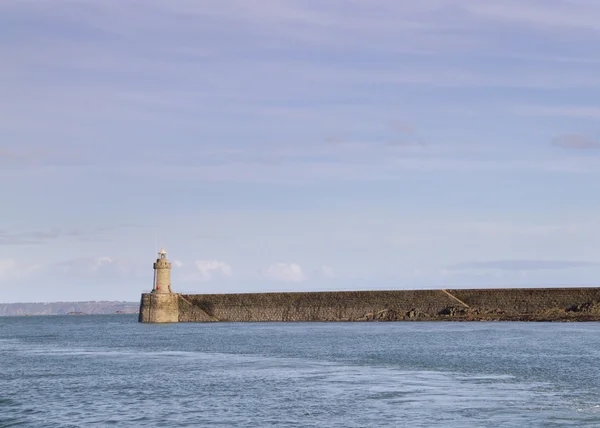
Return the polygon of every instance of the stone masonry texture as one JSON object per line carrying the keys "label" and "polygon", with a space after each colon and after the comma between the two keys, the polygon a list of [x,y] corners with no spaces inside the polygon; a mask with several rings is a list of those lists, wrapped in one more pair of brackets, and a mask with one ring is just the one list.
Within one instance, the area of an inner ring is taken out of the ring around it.
{"label": "stone masonry texture", "polygon": [[141,295],[140,322],[268,322],[331,321],[600,321],[600,288],[533,288],[529,289],[475,289],[318,292],[223,294],[199,294],[193,295],[173,294],[162,296],[171,300],[159,300],[151,293]]}
{"label": "stone masonry texture", "polygon": [[158,259],[153,266],[155,270],[155,274],[156,288],[153,292],[164,293],[171,293],[171,279],[170,281],[171,273],[171,263],[164,259]]}
{"label": "stone masonry texture", "polygon": [[160,323],[164,323],[179,322],[179,307],[178,307],[180,298],[178,294],[144,293],[141,299],[139,317],[139,322]]}

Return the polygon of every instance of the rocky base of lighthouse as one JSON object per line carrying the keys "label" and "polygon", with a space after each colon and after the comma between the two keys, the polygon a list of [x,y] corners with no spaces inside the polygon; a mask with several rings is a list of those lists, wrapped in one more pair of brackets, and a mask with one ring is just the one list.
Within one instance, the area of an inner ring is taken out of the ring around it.
{"label": "rocky base of lighthouse", "polygon": [[179,298],[178,294],[170,293],[144,293],[141,298],[139,316],[139,321],[147,323],[168,323],[179,322]]}

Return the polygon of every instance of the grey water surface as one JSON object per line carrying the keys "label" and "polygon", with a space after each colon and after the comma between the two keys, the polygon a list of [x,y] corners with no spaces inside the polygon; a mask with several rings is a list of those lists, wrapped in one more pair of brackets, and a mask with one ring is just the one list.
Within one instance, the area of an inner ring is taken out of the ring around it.
{"label": "grey water surface", "polygon": [[141,325],[133,315],[88,316],[0,317],[0,427],[19,426],[45,427],[140,426],[352,427],[391,426],[430,427],[600,427],[600,323],[244,323]]}

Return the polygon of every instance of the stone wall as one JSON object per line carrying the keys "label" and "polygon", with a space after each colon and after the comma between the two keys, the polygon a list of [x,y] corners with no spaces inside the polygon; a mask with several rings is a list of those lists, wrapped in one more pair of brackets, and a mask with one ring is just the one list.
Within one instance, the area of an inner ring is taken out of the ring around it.
{"label": "stone wall", "polygon": [[529,289],[464,289],[446,290],[470,306],[477,307],[486,310],[492,310],[498,308],[507,311],[511,311],[527,313],[547,310],[550,308],[566,308],[586,302],[600,301],[600,288],[562,288],[542,289],[531,288]]}
{"label": "stone wall", "polygon": [[142,299],[140,311],[140,321],[158,318],[145,306],[160,305],[158,312],[168,310],[174,314],[160,316],[181,322],[202,322],[221,321],[244,322],[275,321],[380,321],[455,320],[459,321],[490,320],[555,321],[573,321],[600,320],[600,288],[549,288],[543,289],[480,289],[331,292],[223,294],[176,295],[177,305]]}
{"label": "stone wall", "polygon": [[158,323],[164,323],[179,322],[179,302],[180,298],[178,294],[143,293],[140,304],[139,319],[140,322]]}
{"label": "stone wall", "polygon": [[[395,319],[416,308],[429,313],[436,313],[453,303],[450,298],[438,291],[424,291],[330,292],[279,293],[190,295],[182,296],[195,308],[199,308],[208,315],[222,321],[343,321],[366,320],[376,317]],[[195,320],[193,315],[180,306],[180,322]]]}

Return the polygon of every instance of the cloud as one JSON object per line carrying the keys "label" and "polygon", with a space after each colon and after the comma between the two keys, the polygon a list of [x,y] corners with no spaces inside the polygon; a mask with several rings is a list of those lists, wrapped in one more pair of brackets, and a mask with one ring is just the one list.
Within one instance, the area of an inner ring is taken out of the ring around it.
{"label": "cloud", "polygon": [[336,274],[333,268],[329,266],[321,266],[313,271],[314,275],[314,276],[318,278],[332,279],[336,277]]}
{"label": "cloud", "polygon": [[113,274],[122,273],[125,269],[125,268],[120,261],[107,256],[99,256],[101,257],[87,258],[79,258],[62,261],[54,264],[54,268],[56,268],[64,273],[89,275],[90,274]]}
{"label": "cloud", "polygon": [[38,245],[52,243],[58,240],[89,241],[98,241],[103,240],[103,236],[125,228],[133,228],[142,226],[131,224],[123,224],[125,225],[114,226],[96,227],[84,229],[68,229],[54,228],[29,231],[18,231],[0,230],[0,246],[5,245]]}
{"label": "cloud", "polygon": [[17,264],[15,260],[13,259],[3,259],[1,260],[0,261],[0,277],[4,278],[9,276],[17,270]]}
{"label": "cloud", "polygon": [[537,116],[560,117],[591,118],[600,118],[600,108],[592,106],[521,106],[513,109],[516,114],[524,115]]}
{"label": "cloud", "polygon": [[567,134],[556,137],[552,142],[552,145],[562,148],[567,149],[583,150],[590,149],[596,149],[600,148],[600,142],[592,139],[586,136],[578,134]]}
{"label": "cloud", "polygon": [[58,229],[52,229],[48,230],[40,230],[25,232],[13,232],[5,230],[0,230],[0,245],[22,245],[41,244],[61,238],[75,238],[81,236],[81,232],[76,230],[66,231]]}
{"label": "cloud", "polygon": [[[0,147],[0,166],[6,169],[14,169],[21,170],[25,169],[34,170],[43,167],[69,166],[86,165],[90,163],[84,161],[79,152],[81,148],[66,145],[62,143],[58,143],[53,144],[52,150],[39,143],[31,143],[22,144],[25,148],[17,150],[5,147]],[[4,124],[4,128],[9,128],[8,124]],[[18,123],[14,121],[13,126]]]}
{"label": "cloud", "polygon": [[288,282],[302,282],[307,279],[304,274],[302,270],[301,266],[295,263],[278,263],[269,266],[263,270],[263,276],[268,279],[273,281]]}
{"label": "cloud", "polygon": [[95,260],[94,259],[93,269],[96,270],[101,269],[102,267],[111,265],[116,262],[115,261],[109,257],[103,256],[104,257],[100,257]]}
{"label": "cloud", "polygon": [[[264,170],[263,175],[278,176],[277,167],[323,178],[366,174],[351,164],[342,171],[338,164],[374,159],[373,153],[364,156],[363,143],[374,136],[346,131],[345,155],[332,159],[319,152],[291,155],[270,152],[268,147],[257,148],[259,138],[252,131],[282,127],[288,135],[305,135],[308,128],[323,129],[320,137],[338,132],[326,126],[334,121],[345,126],[379,120],[389,122],[386,115],[407,107],[390,95],[403,85],[412,91],[416,85],[438,92],[440,87],[478,86],[496,89],[501,86],[526,87],[599,86],[599,70],[567,62],[555,67],[511,60],[509,70],[488,61],[490,56],[520,55],[523,59],[532,54],[560,57],[569,53],[568,44],[548,43],[548,35],[539,35],[539,25],[554,28],[563,18],[570,28],[588,28],[598,7],[591,3],[556,1],[551,3],[506,1],[499,6],[473,0],[405,2],[382,0],[371,3],[351,2],[341,10],[335,1],[240,1],[172,2],[148,1],[141,12],[136,2],[115,0],[63,3],[5,1],[0,3],[0,14],[8,22],[35,22],[36,26],[7,26],[12,42],[6,55],[8,96],[16,101],[0,112],[0,126],[14,128],[16,122],[24,145],[43,139],[30,137],[37,132],[55,136],[77,128],[78,139],[89,144],[51,142],[64,147],[46,153],[64,158],[78,150],[77,160],[123,171],[143,170],[144,176],[153,170],[153,159],[174,167],[204,164],[221,177],[233,177],[228,168],[242,176],[248,169]],[[241,138],[233,134],[215,144],[231,151],[206,156],[209,144],[164,152],[162,137],[177,128],[184,141],[191,129],[212,134],[226,123],[235,123]],[[395,154],[425,145],[412,124],[396,123],[389,128],[397,135],[380,136],[379,144]],[[308,117],[299,109],[283,118],[271,115],[274,106],[302,106],[315,116]],[[431,162],[417,158],[407,169],[438,169],[435,164],[452,164],[454,160]],[[415,110],[437,110],[431,95],[414,100]],[[372,162],[367,175],[389,177]],[[344,114],[344,107],[365,104],[364,111]],[[584,60],[597,54],[585,50],[572,53]],[[374,102],[373,86],[387,87]],[[511,35],[505,24],[518,24],[520,32]],[[253,149],[236,155],[240,142]],[[447,95],[442,96],[458,106],[462,100]],[[550,52],[538,52],[539,46],[550,46]],[[114,137],[114,131],[126,139],[125,144]],[[296,141],[297,147],[308,145],[306,141]],[[152,134],[143,139],[138,132]],[[145,141],[143,149],[134,141]],[[68,119],[70,127],[60,126]]]}
{"label": "cloud", "polygon": [[546,260],[498,260],[496,261],[474,262],[467,262],[454,265],[447,268],[450,270],[493,270],[516,271],[559,270],[577,268],[595,267],[600,266],[600,263],[585,261]]}
{"label": "cloud", "polygon": [[12,259],[8,259],[0,260],[0,277],[26,277],[35,274],[41,274],[80,275],[86,276],[91,275],[113,275],[125,273],[127,270],[123,263],[118,260],[105,256],[99,257],[71,259],[49,264],[24,264]]}
{"label": "cloud", "polygon": [[0,259],[0,278],[7,279],[13,279],[26,278],[42,269],[42,266],[37,264],[24,264],[17,261],[14,259],[11,258],[7,259]]}
{"label": "cloud", "polygon": [[390,129],[398,135],[386,143],[386,147],[395,147],[397,148],[415,146],[425,146],[425,141],[418,135],[416,127],[412,124],[398,121],[389,122]]}
{"label": "cloud", "polygon": [[562,0],[554,1],[550,7],[548,2],[543,0],[530,0],[526,1],[514,0],[506,0],[499,2],[481,2],[477,0],[459,0],[458,3],[474,14],[494,20],[520,24],[538,28],[562,28],[586,30],[600,30],[600,23],[595,18],[600,11],[597,2],[591,2],[571,0]]}
{"label": "cloud", "polygon": [[200,275],[202,280],[208,280],[212,279],[216,276],[230,276],[232,273],[232,267],[228,264],[224,262],[215,260],[195,260],[194,264],[197,271]]}
{"label": "cloud", "polygon": [[15,151],[11,149],[0,147],[0,165],[5,166],[22,166],[28,164],[36,163],[37,160],[39,160],[39,155],[31,151]]}
{"label": "cloud", "polygon": [[[0,107],[0,172],[10,199],[0,245],[21,245],[5,255],[20,260],[46,260],[70,252],[66,258],[109,254],[109,260],[92,259],[61,265],[67,272],[106,273],[125,266],[117,261],[146,239],[142,234],[110,233],[114,245],[78,245],[79,239],[99,238],[84,225],[102,219],[145,218],[150,222],[164,215],[182,220],[162,228],[175,238],[201,232],[186,215],[193,211],[220,222],[218,211],[281,213],[282,203],[318,214],[316,221],[301,220],[289,233],[294,235],[320,224],[333,210],[338,220],[352,211],[368,221],[372,207],[385,205],[390,213],[401,203],[411,209],[397,211],[411,221],[425,221],[436,204],[444,209],[443,217],[457,215],[471,223],[487,218],[538,218],[548,205],[552,219],[563,218],[562,210],[538,184],[556,179],[556,173],[587,172],[593,177],[569,176],[569,209],[577,220],[593,208],[583,194],[600,170],[600,158],[583,151],[540,150],[534,141],[542,132],[554,137],[565,130],[588,131],[594,128],[553,116],[600,119],[600,108],[594,104],[600,83],[600,32],[595,31],[600,4],[593,0],[502,0],[496,4],[479,0],[446,0],[347,2],[340,9],[338,0],[186,1],[93,0],[68,2],[0,0],[0,25],[6,34],[0,73],[9,102]],[[329,277],[334,272],[305,265],[302,253],[286,253],[285,233],[267,237],[280,260],[303,262],[274,265],[244,259],[230,240],[214,237],[214,254],[237,265],[234,278],[261,274],[293,282]],[[495,251],[469,244],[442,265],[483,257],[585,258],[590,252],[577,246],[590,240],[583,232],[531,231],[558,245],[544,247],[545,253]],[[217,260],[203,260],[198,267],[191,258],[180,270],[173,260],[174,277],[204,279],[231,276],[231,265]],[[385,219],[389,233],[363,241],[374,247],[393,236],[423,242],[411,236],[410,221]],[[362,261],[332,235],[329,244],[335,267]],[[271,229],[237,221],[235,227],[242,246]],[[347,268],[379,271],[393,265],[375,253],[368,254],[372,259],[363,268],[349,266],[337,274],[348,277]],[[502,240],[525,238],[516,231],[476,232]],[[526,195],[535,195],[536,207],[515,211],[515,198],[535,202]],[[489,124],[510,121],[515,113],[526,116],[492,133]],[[536,177],[514,191],[510,187],[526,175]],[[505,91],[506,86],[539,87],[537,91]],[[472,202],[487,197],[494,188],[494,205]],[[368,235],[361,223],[343,230]],[[42,217],[21,215],[44,206]],[[589,87],[584,91],[563,91],[556,87]],[[49,243],[56,244],[57,252],[42,254]],[[305,186],[275,186],[271,183],[309,183]],[[63,168],[68,162],[81,164],[81,169]],[[442,243],[465,242],[459,235]],[[157,194],[165,203],[151,205]]]}
{"label": "cloud", "polygon": [[392,121],[390,122],[389,123],[389,128],[395,132],[406,134],[412,134],[416,132],[416,129],[414,125],[410,123],[402,121]]}

